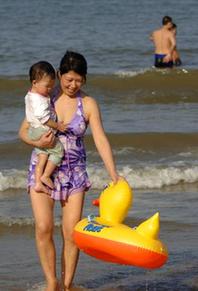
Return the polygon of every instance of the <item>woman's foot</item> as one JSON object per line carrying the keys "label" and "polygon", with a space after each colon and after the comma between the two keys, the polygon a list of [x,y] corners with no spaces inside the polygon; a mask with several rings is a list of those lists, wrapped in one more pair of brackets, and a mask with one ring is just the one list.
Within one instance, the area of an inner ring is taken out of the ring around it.
{"label": "woman's foot", "polygon": [[54,185],[51,179],[50,178],[50,177],[43,175],[42,175],[40,179],[41,179],[42,183],[46,185],[51,189],[55,188],[54,187]]}
{"label": "woman's foot", "polygon": [[50,282],[49,281],[45,290],[46,291],[61,291],[60,286],[57,280],[56,281]]}

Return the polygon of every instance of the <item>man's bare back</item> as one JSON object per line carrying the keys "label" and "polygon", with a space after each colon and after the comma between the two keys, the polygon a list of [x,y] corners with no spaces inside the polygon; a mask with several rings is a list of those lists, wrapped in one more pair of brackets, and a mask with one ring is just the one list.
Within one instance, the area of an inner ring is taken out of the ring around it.
{"label": "man's bare back", "polygon": [[[160,29],[156,30],[151,34],[150,38],[153,42],[155,47],[155,55],[158,56],[158,55],[163,57],[162,62],[164,64],[169,62],[172,61],[172,56],[174,48],[175,50],[176,44],[176,40],[173,34],[170,30],[172,26],[172,20],[169,16],[167,21],[164,16],[162,23],[163,23],[163,25]],[[165,19],[166,21],[163,20]]]}
{"label": "man's bare back", "polygon": [[170,61],[172,58],[172,53],[176,45],[175,39],[172,33],[167,28],[163,27],[161,29],[157,30],[152,33],[152,39],[155,46],[155,54],[164,54],[167,56],[163,59],[166,61]]}
{"label": "man's bare back", "polygon": [[169,30],[162,28],[153,32],[153,40],[155,47],[155,53],[160,54],[167,54],[171,53],[174,40],[171,38],[173,38],[172,34]]}

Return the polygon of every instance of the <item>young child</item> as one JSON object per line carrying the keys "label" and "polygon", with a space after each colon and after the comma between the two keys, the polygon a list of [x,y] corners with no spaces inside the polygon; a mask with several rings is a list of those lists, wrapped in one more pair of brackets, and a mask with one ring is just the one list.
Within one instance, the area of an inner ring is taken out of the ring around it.
{"label": "young child", "polygon": [[[34,140],[38,140],[44,132],[48,132],[51,128],[55,134],[56,130],[64,132],[66,129],[66,125],[61,122],[55,122],[51,117],[52,113],[50,103],[50,94],[53,88],[55,83],[56,73],[52,65],[45,61],[41,61],[32,65],[29,71],[29,75],[31,84],[31,90],[26,94],[25,99],[25,106],[26,118],[30,125],[28,133],[30,139]],[[54,185],[50,177],[54,170],[59,165],[61,160],[63,156],[63,147],[60,141],[56,139],[55,147],[46,149],[40,148],[35,148],[38,157],[38,161],[35,170],[35,178],[36,182],[35,187],[35,191],[48,193],[48,189],[44,186],[46,185],[53,190]]]}

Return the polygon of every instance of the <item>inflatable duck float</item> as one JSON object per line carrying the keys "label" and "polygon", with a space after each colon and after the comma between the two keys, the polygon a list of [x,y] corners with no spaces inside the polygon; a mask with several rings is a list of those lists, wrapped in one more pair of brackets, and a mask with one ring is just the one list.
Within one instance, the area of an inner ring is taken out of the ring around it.
{"label": "inflatable duck float", "polygon": [[[115,184],[110,183],[108,187],[102,192],[98,200],[99,202],[99,216],[89,215],[76,224],[74,231],[74,239],[79,249],[89,255],[108,262],[122,264],[151,269],[159,268],[166,263],[168,256],[167,250],[164,244],[160,241],[158,237],[160,225],[159,224],[159,213],[154,214],[153,216],[136,227],[132,228],[122,223],[125,218],[132,203],[133,195],[132,190],[126,180],[122,179]],[[98,204],[96,200],[94,204]]]}

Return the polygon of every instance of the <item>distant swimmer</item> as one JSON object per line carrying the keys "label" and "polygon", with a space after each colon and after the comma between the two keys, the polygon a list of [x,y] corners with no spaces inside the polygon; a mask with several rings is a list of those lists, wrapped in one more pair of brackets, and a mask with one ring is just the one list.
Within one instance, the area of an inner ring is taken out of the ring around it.
{"label": "distant swimmer", "polygon": [[[174,66],[178,66],[182,65],[182,61],[181,61],[179,53],[177,49],[177,47],[175,47],[175,49],[173,51],[173,56],[172,54],[173,62]],[[177,25],[174,23],[172,23],[172,28],[170,30],[173,34],[176,39],[177,29]]]}
{"label": "distant swimmer", "polygon": [[174,34],[170,30],[172,27],[172,18],[168,16],[164,16],[162,20],[162,27],[152,32],[150,36],[150,40],[152,40],[154,44],[155,48],[155,61],[154,63],[155,67],[160,68],[172,68],[173,66],[173,51],[175,50],[176,46],[176,38]]}

